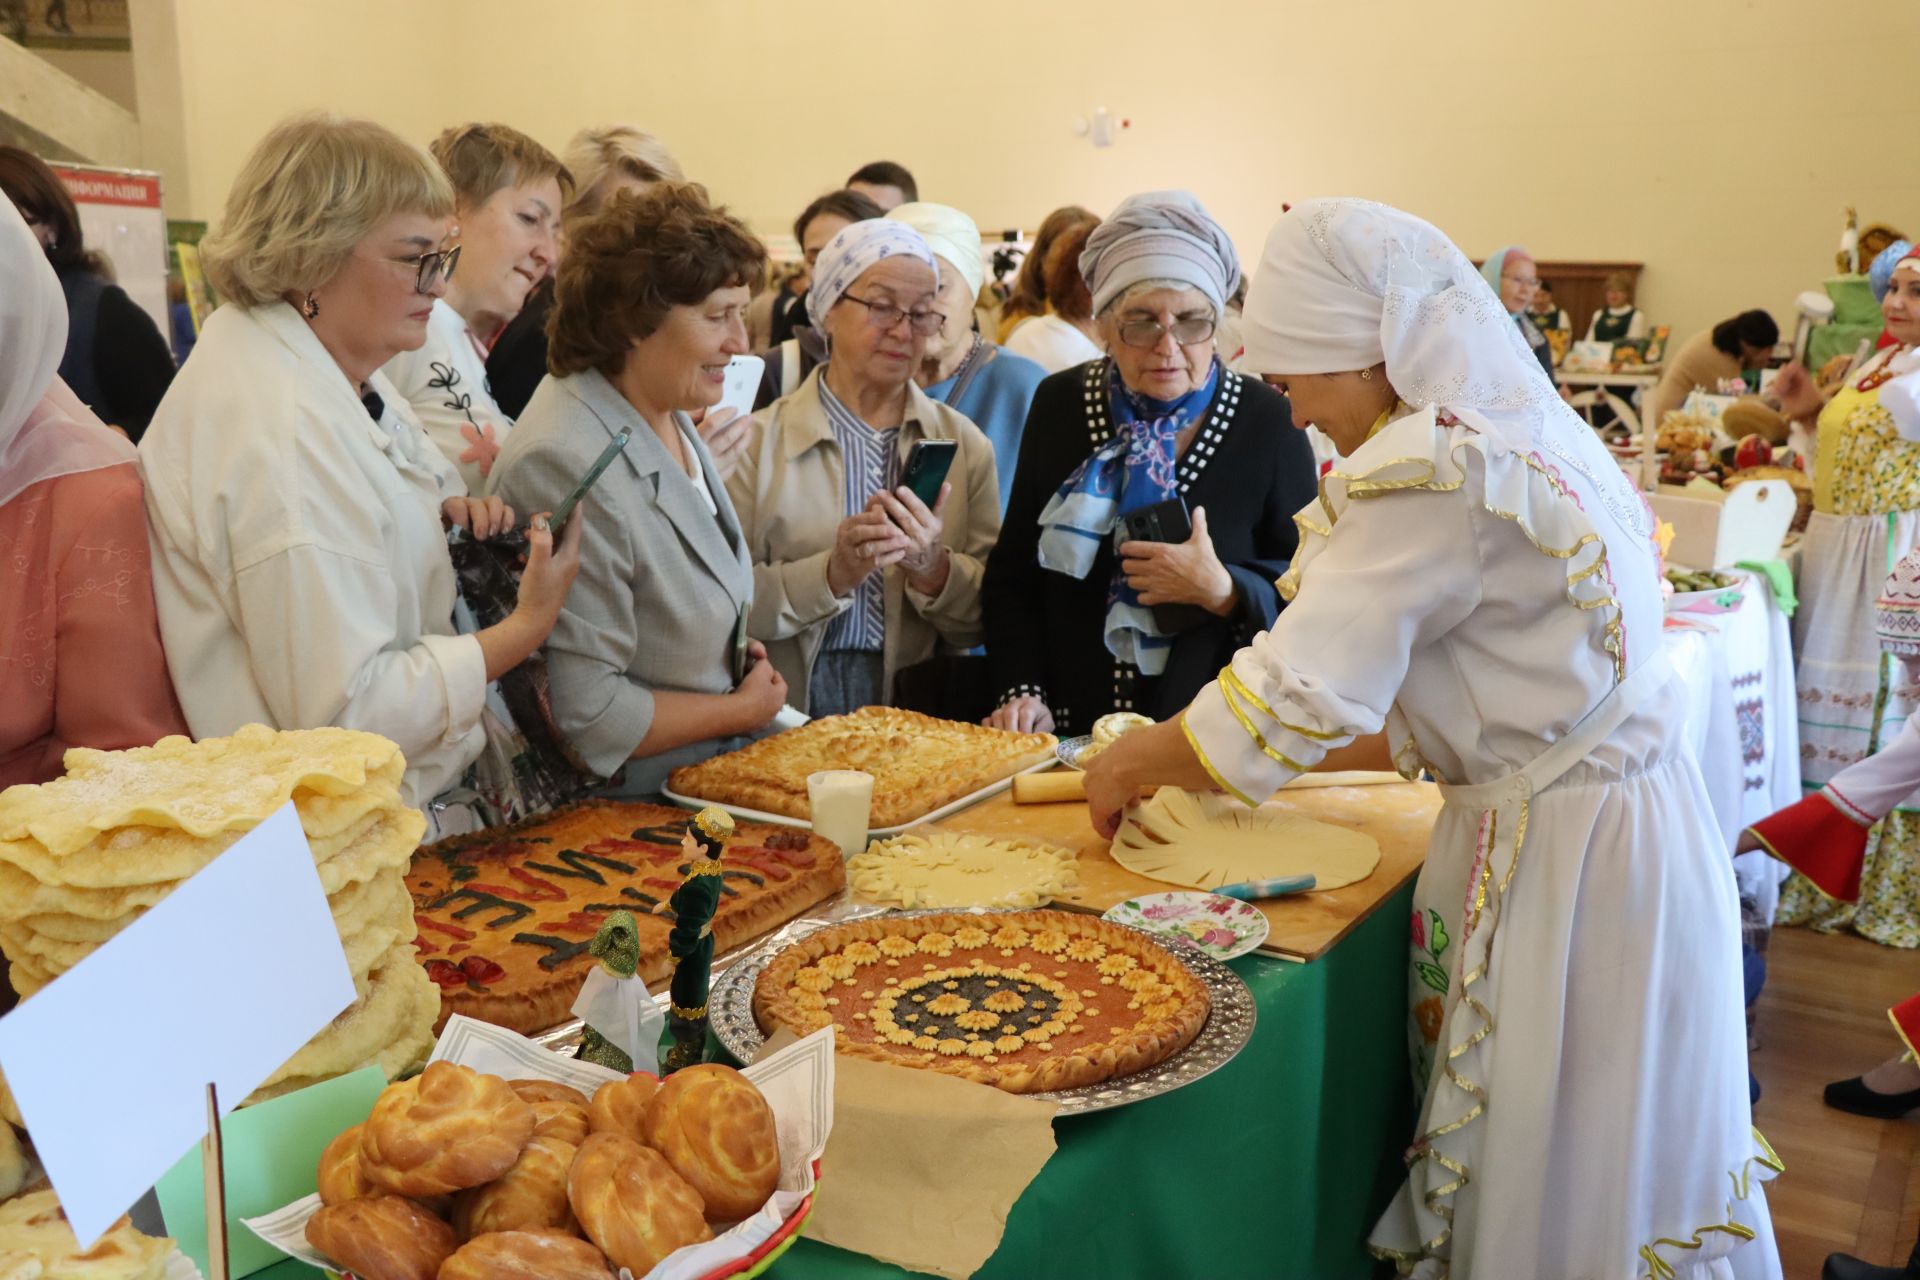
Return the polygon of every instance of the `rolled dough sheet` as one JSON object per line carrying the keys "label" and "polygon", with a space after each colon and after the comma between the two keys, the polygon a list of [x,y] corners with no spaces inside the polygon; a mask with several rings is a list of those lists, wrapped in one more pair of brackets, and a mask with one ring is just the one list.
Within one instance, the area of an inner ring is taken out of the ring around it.
{"label": "rolled dough sheet", "polygon": [[1123,867],[1145,877],[1185,887],[1209,890],[1235,882],[1312,874],[1318,890],[1334,889],[1365,879],[1380,862],[1378,842],[1366,834],[1301,816],[1273,803],[1251,810],[1222,795],[1164,788],[1125,819],[1111,846],[1111,856]]}

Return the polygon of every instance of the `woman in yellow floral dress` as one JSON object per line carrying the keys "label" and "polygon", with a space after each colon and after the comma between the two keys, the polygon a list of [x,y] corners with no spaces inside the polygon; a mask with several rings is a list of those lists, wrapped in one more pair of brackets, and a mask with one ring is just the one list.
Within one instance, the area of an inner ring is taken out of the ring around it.
{"label": "woman in yellow floral dress", "polygon": [[[1890,743],[1920,700],[1920,690],[1882,653],[1874,631],[1874,608],[1879,588],[1893,565],[1920,541],[1920,329],[1920,250],[1900,260],[1882,306],[1893,343],[1863,365],[1824,404],[1803,367],[1788,366],[1774,385],[1788,417],[1818,420],[1814,513],[1805,544],[1794,630],[1803,786],[1813,792],[1837,773]],[[1783,891],[1777,918],[1782,924],[1808,924],[1825,931],[1852,930],[1879,943],[1906,948],[1920,947],[1920,796],[1919,792],[1887,815],[1868,846],[1858,903],[1835,902],[1796,872]]]}

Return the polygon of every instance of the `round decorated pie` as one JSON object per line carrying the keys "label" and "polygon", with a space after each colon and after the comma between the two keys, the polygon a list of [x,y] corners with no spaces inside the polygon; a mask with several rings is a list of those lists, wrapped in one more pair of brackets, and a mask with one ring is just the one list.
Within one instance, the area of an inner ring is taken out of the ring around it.
{"label": "round decorated pie", "polygon": [[1158,1064],[1190,1043],[1206,1022],[1211,1004],[1206,987],[1173,954],[1138,932],[1090,916],[1055,911],[956,913],[879,917],[831,926],[782,949],[758,978],[753,1009],[763,1032],[783,1025],[802,1035],[833,1023],[841,1053],[955,1075],[1017,1093],[1060,1090],[1099,1083]]}

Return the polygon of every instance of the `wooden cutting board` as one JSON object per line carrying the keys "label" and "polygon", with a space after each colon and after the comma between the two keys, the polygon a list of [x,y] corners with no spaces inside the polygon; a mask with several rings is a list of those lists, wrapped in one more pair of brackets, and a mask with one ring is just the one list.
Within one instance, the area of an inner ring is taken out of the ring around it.
{"label": "wooden cutting board", "polygon": [[[1380,843],[1381,860],[1371,877],[1343,888],[1266,900],[1254,904],[1269,918],[1270,934],[1259,950],[1295,960],[1312,960],[1324,953],[1409,881],[1424,862],[1428,839],[1440,808],[1439,789],[1430,783],[1402,783],[1390,785],[1342,786],[1282,791],[1274,800],[1305,817],[1362,831]],[[1081,888],[1054,901],[1055,906],[1101,913],[1131,897],[1179,888],[1126,871],[1111,859],[1108,842],[1092,830],[1084,803],[1017,805],[1004,793],[932,825],[936,828],[1009,838],[1026,837],[1077,851]]]}

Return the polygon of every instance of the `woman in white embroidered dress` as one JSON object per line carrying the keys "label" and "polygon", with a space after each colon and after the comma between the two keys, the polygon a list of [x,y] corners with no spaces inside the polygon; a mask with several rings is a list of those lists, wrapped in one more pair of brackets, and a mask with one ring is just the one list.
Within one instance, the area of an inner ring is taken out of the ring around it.
{"label": "woman in white embroidered dress", "polygon": [[1444,234],[1408,214],[1362,201],[1319,200],[1296,206],[1273,230],[1246,306],[1247,363],[1290,393],[1296,425],[1318,424],[1345,453],[1301,517],[1301,547],[1281,588],[1293,603],[1176,720],[1129,735],[1099,758],[1087,778],[1095,826],[1110,833],[1141,784],[1219,785],[1249,804],[1314,766],[1352,767],[1383,724],[1402,771],[1425,767],[1446,785],[1446,800],[1414,898],[1410,1042],[1423,1103],[1406,1185],[1372,1234],[1373,1249],[1419,1277],[1778,1277],[1761,1181],[1778,1166],[1749,1126],[1734,878],[1665,683],[1658,567],[1648,510],[1585,425],[1563,406],[1492,291]]}

